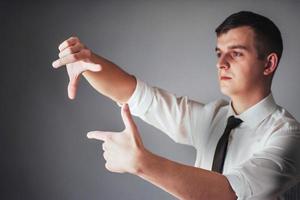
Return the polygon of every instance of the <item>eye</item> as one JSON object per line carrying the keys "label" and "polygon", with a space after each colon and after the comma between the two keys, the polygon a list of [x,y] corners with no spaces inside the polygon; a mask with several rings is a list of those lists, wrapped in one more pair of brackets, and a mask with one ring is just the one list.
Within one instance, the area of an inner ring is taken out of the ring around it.
{"label": "eye", "polygon": [[216,55],[219,59],[221,57],[221,53],[219,52],[217,52]]}
{"label": "eye", "polygon": [[234,58],[243,56],[243,54],[239,52],[234,51],[233,53],[232,51],[232,57]]}

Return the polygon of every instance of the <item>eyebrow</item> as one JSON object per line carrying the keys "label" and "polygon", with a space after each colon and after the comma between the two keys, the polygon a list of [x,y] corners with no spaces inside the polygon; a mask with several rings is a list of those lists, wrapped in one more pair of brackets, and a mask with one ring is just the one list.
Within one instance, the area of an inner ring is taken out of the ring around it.
{"label": "eyebrow", "polygon": [[[242,45],[231,45],[233,46],[230,46],[227,48],[232,50],[233,49],[240,49],[248,51],[249,50],[246,46]],[[216,46],[215,51],[221,51],[221,49],[217,47]]]}

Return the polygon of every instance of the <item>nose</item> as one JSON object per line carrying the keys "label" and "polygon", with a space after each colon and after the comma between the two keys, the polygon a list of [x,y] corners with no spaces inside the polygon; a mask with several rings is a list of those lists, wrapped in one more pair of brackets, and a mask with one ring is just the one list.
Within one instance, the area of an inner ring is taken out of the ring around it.
{"label": "nose", "polygon": [[224,70],[229,69],[230,65],[227,60],[225,55],[220,57],[219,58],[216,65],[218,69],[226,69]]}

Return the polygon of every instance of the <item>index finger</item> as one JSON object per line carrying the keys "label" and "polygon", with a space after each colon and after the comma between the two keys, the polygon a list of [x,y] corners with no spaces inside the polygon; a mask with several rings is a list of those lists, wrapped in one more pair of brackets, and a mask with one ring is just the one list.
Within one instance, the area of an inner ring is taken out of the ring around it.
{"label": "index finger", "polygon": [[64,41],[59,45],[58,49],[61,51],[68,47],[73,45],[77,43],[79,40],[77,37],[70,37],[70,38]]}
{"label": "index finger", "polygon": [[95,139],[97,140],[106,141],[111,133],[110,132],[98,131],[92,131],[87,133],[87,137],[90,139]]}

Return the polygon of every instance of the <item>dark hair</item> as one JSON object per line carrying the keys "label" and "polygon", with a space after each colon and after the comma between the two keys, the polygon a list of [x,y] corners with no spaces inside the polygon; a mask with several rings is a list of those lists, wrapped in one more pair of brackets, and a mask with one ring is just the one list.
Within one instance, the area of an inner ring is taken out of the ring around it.
{"label": "dark hair", "polygon": [[280,31],[276,25],[268,18],[258,14],[252,12],[246,11],[240,11],[242,12],[235,13],[226,18],[216,29],[215,31],[218,37],[224,33],[234,28],[243,26],[247,26],[251,27],[255,34],[255,45],[257,50],[258,58],[263,59],[271,53],[276,53],[278,57],[278,63],[281,57],[283,49],[283,44],[281,35]]}

